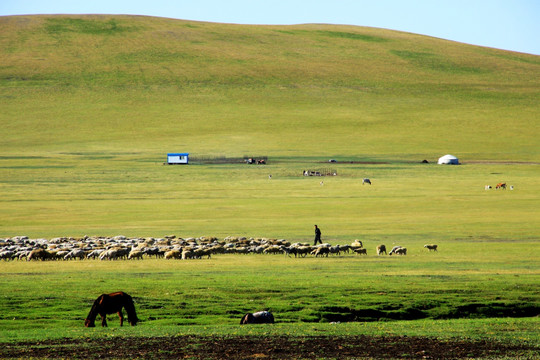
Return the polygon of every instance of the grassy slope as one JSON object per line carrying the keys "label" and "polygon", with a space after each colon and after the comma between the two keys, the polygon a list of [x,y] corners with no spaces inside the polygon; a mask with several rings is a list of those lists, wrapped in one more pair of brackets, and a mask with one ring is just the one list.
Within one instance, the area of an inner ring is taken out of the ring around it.
{"label": "grassy slope", "polygon": [[[433,240],[453,238],[533,238],[538,235],[537,197],[538,173],[536,165],[470,165],[453,169],[405,163],[453,153],[463,161],[484,160],[538,161],[539,57],[471,46],[411,34],[360,27],[321,25],[275,26],[245,26],[190,22],[159,18],[120,16],[20,16],[0,18],[0,123],[3,133],[0,155],[1,208],[0,236],[26,235],[38,237],[101,235],[161,236],[172,233],[182,236],[227,235],[265,236],[309,239],[313,222],[322,224],[326,241],[348,241],[358,237],[375,239],[417,237]],[[272,160],[266,168],[235,166],[162,167],[165,152],[186,151],[196,156],[266,154]],[[326,166],[316,163],[331,157],[341,160],[383,160],[392,164],[374,165],[336,164],[340,176],[319,187],[319,179],[300,178],[301,169]],[[483,186],[503,181],[515,184],[518,192],[483,192]],[[360,187],[357,179],[368,175],[375,181],[374,187]]]}
{"label": "grassy slope", "polygon": [[185,151],[198,154],[242,155],[246,153],[263,153],[272,156],[330,156],[379,157],[421,160],[449,153],[470,159],[538,160],[536,119],[540,117],[538,104],[540,57],[470,46],[411,34],[361,27],[320,25],[276,26],[249,26],[200,23],[158,18],[118,16],[32,16],[0,18],[0,100],[3,110],[0,121],[5,132],[3,153],[28,154],[59,152],[133,152],[161,156],[168,151]]}

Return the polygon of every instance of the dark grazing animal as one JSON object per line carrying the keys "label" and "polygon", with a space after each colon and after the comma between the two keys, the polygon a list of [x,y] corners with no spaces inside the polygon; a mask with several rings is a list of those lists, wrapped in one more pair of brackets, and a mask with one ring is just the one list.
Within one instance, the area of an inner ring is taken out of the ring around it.
{"label": "dark grazing animal", "polygon": [[117,292],[109,294],[102,294],[96,299],[85,321],[85,327],[95,327],[95,320],[98,314],[102,319],[102,326],[107,327],[106,315],[109,314],[117,313],[120,319],[120,326],[123,326],[123,319],[122,308],[125,308],[128,315],[128,321],[130,325],[135,326],[139,320],[137,317],[133,301],[131,296],[123,292]]}
{"label": "dark grazing animal", "polygon": [[243,316],[240,322],[241,325],[246,324],[258,324],[269,323],[273,324],[274,322],[274,318],[271,312],[267,311],[258,311],[260,312],[252,313],[248,313]]}

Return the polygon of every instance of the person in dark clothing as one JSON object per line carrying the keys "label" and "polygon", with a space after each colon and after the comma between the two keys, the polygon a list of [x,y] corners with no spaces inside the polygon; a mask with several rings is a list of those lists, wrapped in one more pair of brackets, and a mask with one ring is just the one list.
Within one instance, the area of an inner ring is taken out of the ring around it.
{"label": "person in dark clothing", "polygon": [[321,232],[317,225],[313,225],[315,226],[315,234],[314,245],[318,245],[317,244],[318,241],[321,245],[322,244],[321,237]]}

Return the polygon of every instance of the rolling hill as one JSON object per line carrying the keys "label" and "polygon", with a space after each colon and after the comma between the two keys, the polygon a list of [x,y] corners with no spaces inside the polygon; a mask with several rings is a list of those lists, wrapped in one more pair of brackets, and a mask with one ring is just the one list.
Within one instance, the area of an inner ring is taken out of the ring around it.
{"label": "rolling hill", "polygon": [[474,160],[538,161],[538,120],[540,116],[540,57],[468,45],[407,33],[364,27],[310,24],[287,26],[255,26],[207,23],[141,16],[73,15],[0,17],[0,124],[3,130],[3,156],[69,153],[95,154],[136,153],[151,157],[170,151],[185,151],[197,154],[234,156],[252,153],[281,157],[343,156],[358,159],[419,160],[449,153]]}

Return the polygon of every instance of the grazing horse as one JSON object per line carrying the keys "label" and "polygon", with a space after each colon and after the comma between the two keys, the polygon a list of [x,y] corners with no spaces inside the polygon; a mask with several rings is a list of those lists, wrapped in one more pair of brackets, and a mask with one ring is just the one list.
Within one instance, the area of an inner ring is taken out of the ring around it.
{"label": "grazing horse", "polygon": [[507,186],[506,183],[500,183],[496,185],[496,189],[506,189]]}
{"label": "grazing horse", "polygon": [[367,184],[371,185],[371,182],[369,178],[364,178],[362,181],[362,185]]}
{"label": "grazing horse", "polygon": [[240,322],[241,325],[246,324],[253,324],[274,323],[274,318],[272,314],[268,311],[259,311],[261,312],[252,313],[248,313],[243,316]]}
{"label": "grazing horse", "polygon": [[130,325],[135,326],[138,320],[132,298],[131,296],[123,292],[117,292],[109,294],[102,294],[96,299],[85,321],[85,327],[95,327],[95,320],[98,314],[102,319],[102,326],[107,327],[106,315],[109,314],[117,313],[120,319],[120,326],[123,326],[123,319],[122,308],[125,308],[128,315],[128,321]]}

